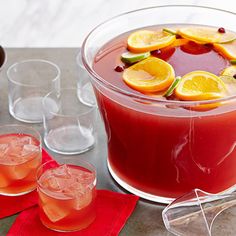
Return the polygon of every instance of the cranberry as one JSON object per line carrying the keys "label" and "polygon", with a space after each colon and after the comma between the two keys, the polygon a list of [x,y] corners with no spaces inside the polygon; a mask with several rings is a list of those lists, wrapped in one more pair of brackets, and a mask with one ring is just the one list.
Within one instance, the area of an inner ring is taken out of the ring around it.
{"label": "cranberry", "polygon": [[208,48],[213,48],[213,45],[209,43],[208,43],[204,45]]}
{"label": "cranberry", "polygon": [[182,37],[178,34],[176,34],[176,39],[181,39]]}
{"label": "cranberry", "polygon": [[116,66],[114,70],[117,72],[123,72],[124,71],[124,67],[122,66]]}
{"label": "cranberry", "polygon": [[157,57],[162,53],[160,49],[157,50],[153,51],[152,50],[151,54],[156,57]]}
{"label": "cranberry", "polygon": [[236,74],[235,74],[233,76],[236,80]]}
{"label": "cranberry", "polygon": [[222,27],[221,26],[218,30],[219,33],[225,33],[226,32],[224,28]]}

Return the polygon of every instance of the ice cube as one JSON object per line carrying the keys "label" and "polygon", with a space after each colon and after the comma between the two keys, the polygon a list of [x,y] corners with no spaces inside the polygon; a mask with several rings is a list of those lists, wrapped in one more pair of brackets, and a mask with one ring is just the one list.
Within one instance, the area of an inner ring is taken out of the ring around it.
{"label": "ice cube", "polygon": [[[17,160],[18,159],[16,158],[21,157],[21,155],[22,147],[20,146],[12,146],[12,143],[9,147],[8,154],[10,157],[15,157],[16,162]],[[17,163],[19,162],[19,163],[21,162],[20,158]]]}
{"label": "ice cube", "polygon": [[74,184],[67,187],[62,191],[64,195],[69,197],[74,198],[74,208],[77,210],[79,210],[85,207],[90,204],[93,198],[93,190],[92,190],[81,183],[75,182]]}
{"label": "ice cube", "polygon": [[53,191],[59,192],[63,189],[64,185],[62,187],[58,181],[58,179],[53,176],[52,176],[50,177],[49,177],[45,180],[44,185],[46,185],[45,188],[46,186],[48,190]]}
{"label": "ice cube", "polygon": [[84,186],[82,184],[74,182],[76,181],[74,179],[72,182],[71,180],[69,184],[67,180],[67,184],[68,183],[62,191],[62,193],[66,196],[73,198],[77,196],[78,195],[83,195],[84,193]]}
{"label": "ice cube", "polygon": [[9,149],[9,145],[7,144],[0,144],[0,158],[4,158],[6,155]]}
{"label": "ice cube", "polygon": [[79,210],[87,206],[92,202],[93,196],[93,190],[87,188],[83,188],[83,190],[81,191],[77,189],[76,191],[75,204],[75,209],[78,210]]}
{"label": "ice cube", "polygon": [[38,155],[36,156],[31,160],[27,162],[27,168],[32,169],[36,169],[41,165],[42,161],[41,155]]}
{"label": "ice cube", "polygon": [[39,147],[35,145],[31,144],[27,144],[23,145],[23,147],[21,153],[22,156],[25,156],[39,152]]}
{"label": "ice cube", "polygon": [[6,187],[11,183],[10,179],[5,176],[4,173],[0,173],[0,188],[2,188]]}
{"label": "ice cube", "polygon": [[76,176],[76,182],[81,183],[85,185],[91,185],[92,183],[92,186],[95,179],[95,177],[94,173],[82,170],[78,171],[77,169]]}
{"label": "ice cube", "polygon": [[62,165],[58,167],[53,170],[53,175],[58,178],[69,179],[71,178],[71,175],[69,167],[65,164],[63,165]]}
{"label": "ice cube", "polygon": [[51,222],[56,222],[64,218],[70,214],[70,209],[65,207],[65,203],[64,205],[63,203],[61,207],[57,205],[50,202],[51,203],[47,203],[42,207],[44,212]]}
{"label": "ice cube", "polygon": [[34,143],[32,142],[32,138],[28,136],[21,136],[20,138],[19,136],[16,140],[16,144],[20,145],[21,146],[29,144],[30,144]]}
{"label": "ice cube", "polygon": [[20,137],[16,137],[11,139],[10,143],[9,143],[11,148],[15,149],[19,149],[23,147],[23,146],[28,144],[32,144],[32,138],[28,136],[24,136]]}
{"label": "ice cube", "polygon": [[[10,170],[9,174],[12,179],[20,180],[25,178],[26,177],[31,173],[32,169],[27,168],[27,166],[23,165],[13,165],[15,166],[11,166],[11,170]],[[19,158],[17,158],[15,159],[19,161]]]}
{"label": "ice cube", "polygon": [[75,197],[75,193],[74,193],[73,189],[72,189],[68,187],[69,188],[64,188],[62,191],[63,195],[67,197],[74,198]]}

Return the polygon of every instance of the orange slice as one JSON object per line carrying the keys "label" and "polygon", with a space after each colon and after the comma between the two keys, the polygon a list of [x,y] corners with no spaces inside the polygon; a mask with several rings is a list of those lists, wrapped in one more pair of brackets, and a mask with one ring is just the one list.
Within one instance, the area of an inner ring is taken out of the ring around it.
{"label": "orange slice", "polygon": [[187,39],[181,38],[183,39],[177,39],[169,46],[172,47],[177,47],[188,44],[189,42],[189,40]]}
{"label": "orange slice", "polygon": [[183,76],[177,87],[175,91],[175,94],[179,99],[184,100],[191,101],[204,100],[208,100],[220,98],[226,95],[227,91],[226,85],[224,83],[219,77],[211,73],[203,71],[193,71]]}
{"label": "orange slice", "polygon": [[178,30],[178,34],[187,39],[195,41],[199,43],[225,43],[233,41],[235,38],[236,40],[236,34],[230,31],[226,31],[225,33],[219,33],[217,28],[209,27],[185,27],[187,28],[182,28]]}
{"label": "orange slice", "polygon": [[224,56],[229,59],[236,59],[236,40],[232,41],[234,42],[222,44],[216,44],[215,42],[214,47],[216,51],[217,51]]}
{"label": "orange slice", "polygon": [[221,73],[221,75],[226,76],[234,76],[236,73],[236,65],[232,65],[234,66],[230,66],[224,69]]}
{"label": "orange slice", "polygon": [[172,66],[163,60],[154,57],[150,57],[138,63],[137,63],[130,67],[124,70],[123,75],[123,80],[131,87],[139,91],[144,92],[154,92],[161,91],[169,87],[172,83],[175,77],[174,68],[173,70]]}
{"label": "orange slice", "polygon": [[163,31],[140,30],[133,33],[128,37],[128,48],[131,52],[138,53],[139,53],[156,50],[167,46],[173,43],[176,38],[175,36]]}

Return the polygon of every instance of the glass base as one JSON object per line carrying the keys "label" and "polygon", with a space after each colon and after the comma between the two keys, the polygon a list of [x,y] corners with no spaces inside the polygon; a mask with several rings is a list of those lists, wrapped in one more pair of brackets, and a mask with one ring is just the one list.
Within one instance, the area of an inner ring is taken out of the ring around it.
{"label": "glass base", "polygon": [[70,126],[66,126],[62,127],[52,130],[47,134],[45,134],[44,141],[47,147],[51,150],[57,153],[70,155],[79,154],[87,151],[93,148],[94,147],[95,139],[91,131],[85,127],[81,126],[77,126],[71,125]]}
{"label": "glass base", "polygon": [[42,101],[42,97],[29,97],[31,98],[26,98],[17,100],[14,104],[13,107],[10,107],[9,111],[12,116],[16,119],[23,122],[30,123],[40,123],[43,121],[42,108],[42,104],[41,106]]}
{"label": "glass base", "polygon": [[35,190],[36,189],[36,185],[33,189],[28,190],[24,192],[16,193],[8,193],[0,192],[0,197],[1,195],[4,196],[19,196],[27,194]]}
{"label": "glass base", "polygon": [[[122,187],[131,193],[132,193],[144,199],[155,202],[165,204],[170,204],[176,198],[171,198],[163,197],[146,193],[135,188],[125,182],[119,177],[117,175],[113,170],[110,164],[108,159],[107,158],[107,163],[108,169],[110,173],[116,182]],[[236,185],[233,186],[217,194],[228,194],[233,192],[236,191]],[[212,198],[210,201],[215,199],[216,198]]]}
{"label": "glass base", "polygon": [[60,229],[50,227],[44,222],[40,219],[42,224],[48,229],[56,232],[65,233],[69,233],[78,232],[87,228],[93,223],[96,217],[95,215],[94,217],[88,224],[83,227],[77,229],[69,230],[71,229],[65,230],[58,230]]}
{"label": "glass base", "polygon": [[128,191],[144,199],[151,201],[160,203],[167,204],[171,203],[174,199],[175,198],[170,198],[162,197],[150,194],[147,193],[139,190],[133,187],[125,182],[119,177],[116,174],[113,170],[110,164],[108,159],[107,158],[107,163],[108,169],[110,173],[114,179],[119,185]]}

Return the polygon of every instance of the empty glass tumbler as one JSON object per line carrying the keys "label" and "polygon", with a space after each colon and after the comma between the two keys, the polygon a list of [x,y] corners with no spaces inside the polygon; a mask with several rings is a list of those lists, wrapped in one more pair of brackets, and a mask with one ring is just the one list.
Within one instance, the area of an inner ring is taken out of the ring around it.
{"label": "empty glass tumbler", "polygon": [[60,87],[60,71],[59,67],[55,64],[51,62],[45,60],[35,59],[18,62],[9,67],[7,74],[8,78],[9,96],[9,111],[12,116],[16,119],[24,122],[33,123],[37,123],[42,122],[42,99],[46,94],[52,90],[58,90]]}
{"label": "empty glass tumbler", "polygon": [[90,149],[94,146],[95,141],[94,132],[95,134],[96,107],[87,105],[80,101],[76,87],[71,89],[62,89],[58,91],[53,91],[46,95],[43,100],[43,107],[44,115],[43,119],[44,125],[44,140],[47,147],[53,151],[58,153],[65,154],[76,154],[84,152]]}

